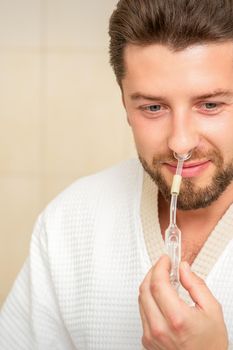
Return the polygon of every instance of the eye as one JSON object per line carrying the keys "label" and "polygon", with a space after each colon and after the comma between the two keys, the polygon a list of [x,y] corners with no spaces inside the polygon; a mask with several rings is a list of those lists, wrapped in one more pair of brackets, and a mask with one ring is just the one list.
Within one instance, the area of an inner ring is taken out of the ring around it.
{"label": "eye", "polygon": [[165,115],[169,109],[166,105],[158,103],[159,104],[155,103],[153,104],[142,105],[137,108],[141,111],[142,111],[142,116],[143,116],[148,119],[157,119]]}
{"label": "eye", "polygon": [[217,103],[209,102],[208,103],[204,103],[203,105],[206,110],[212,110],[217,108],[218,106],[218,104]]}
{"label": "eye", "polygon": [[220,113],[222,111],[224,104],[225,103],[217,102],[204,102],[199,104],[198,109],[202,112],[208,114],[210,114],[214,115]]}
{"label": "eye", "polygon": [[157,112],[161,110],[161,105],[154,104],[154,105],[143,106],[142,109],[143,110],[145,110],[151,112]]}
{"label": "eye", "polygon": [[148,105],[146,106],[142,106],[139,108],[143,111],[152,112],[152,113],[161,111],[162,107],[161,105]]}

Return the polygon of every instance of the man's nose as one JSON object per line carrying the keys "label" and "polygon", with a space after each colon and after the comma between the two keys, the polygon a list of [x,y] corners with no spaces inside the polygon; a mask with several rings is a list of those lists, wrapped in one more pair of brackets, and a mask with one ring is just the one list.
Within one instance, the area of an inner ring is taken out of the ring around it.
{"label": "man's nose", "polygon": [[173,118],[171,123],[170,130],[168,138],[168,146],[171,150],[171,151],[175,152],[179,154],[187,154],[191,150],[197,148],[200,141],[200,137],[196,123],[191,117],[179,115]]}

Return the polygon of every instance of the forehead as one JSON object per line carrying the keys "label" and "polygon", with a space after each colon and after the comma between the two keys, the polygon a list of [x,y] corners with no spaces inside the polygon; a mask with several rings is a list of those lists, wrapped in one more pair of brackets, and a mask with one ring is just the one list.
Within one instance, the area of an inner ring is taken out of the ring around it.
{"label": "forehead", "polygon": [[188,47],[184,50],[176,51],[172,50],[164,45],[154,44],[146,46],[132,45],[128,45],[125,49],[124,56],[125,72],[125,76],[122,81],[122,85],[132,85],[136,88],[140,88],[144,85],[164,89],[164,85],[177,89],[178,86],[182,85],[186,88],[191,85],[200,87],[202,84],[205,88],[206,83],[210,89],[211,85],[215,88],[227,88],[227,83],[232,85],[233,71],[233,42],[224,42],[226,43],[196,45]]}
{"label": "forehead", "polygon": [[233,62],[233,42],[225,42],[223,43],[216,43],[202,44],[190,46],[182,50],[177,51],[172,49],[165,45],[158,44],[144,45],[144,46],[129,44],[125,47],[124,54],[124,61],[126,69],[129,69],[133,66],[143,63],[149,65],[160,64],[161,66],[165,66],[169,67],[169,64],[173,63],[173,62],[185,64],[196,64],[204,63],[207,61],[211,64],[216,63],[220,64],[223,63],[223,65],[227,62]]}

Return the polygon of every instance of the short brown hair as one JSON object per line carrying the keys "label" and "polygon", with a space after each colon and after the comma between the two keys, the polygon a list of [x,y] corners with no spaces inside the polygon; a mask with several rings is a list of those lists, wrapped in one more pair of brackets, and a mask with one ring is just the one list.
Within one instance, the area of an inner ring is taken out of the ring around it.
{"label": "short brown hair", "polygon": [[124,49],[127,44],[147,45],[155,43],[165,44],[175,51],[181,50],[193,44],[213,42],[221,42],[233,40],[233,0],[120,0],[110,19],[109,31],[110,39],[110,62],[112,66],[119,84],[120,84],[125,72],[123,59]]}

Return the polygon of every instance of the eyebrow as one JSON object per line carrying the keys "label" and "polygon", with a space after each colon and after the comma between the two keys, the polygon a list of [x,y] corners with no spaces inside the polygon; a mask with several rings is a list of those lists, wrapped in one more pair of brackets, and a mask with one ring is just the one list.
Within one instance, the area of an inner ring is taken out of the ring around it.
{"label": "eyebrow", "polygon": [[[232,98],[233,96],[233,91],[217,89],[212,92],[196,96],[193,97],[193,100],[198,100],[211,98],[220,97],[225,97]],[[131,100],[136,101],[142,99],[152,101],[156,101],[167,100],[167,98],[163,96],[158,96],[148,94],[144,94],[139,92],[136,92],[130,95]]]}

